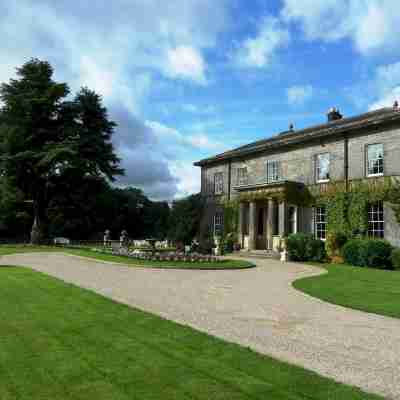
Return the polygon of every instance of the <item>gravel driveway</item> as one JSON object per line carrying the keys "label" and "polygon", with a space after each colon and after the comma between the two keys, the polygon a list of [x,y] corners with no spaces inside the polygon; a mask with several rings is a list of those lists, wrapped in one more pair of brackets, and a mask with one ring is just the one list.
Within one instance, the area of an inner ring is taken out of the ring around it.
{"label": "gravel driveway", "polygon": [[217,271],[169,270],[136,268],[97,261],[59,253],[33,253],[1,257],[1,264],[23,265],[91,290],[116,300],[179,322],[228,340],[249,346],[259,352],[302,366],[339,381],[358,386],[367,391],[379,393],[389,398],[400,399],[400,320],[361,312],[326,303],[297,291],[290,284],[296,279],[321,273],[318,269],[309,266],[270,260],[256,260],[258,268],[243,270]]}

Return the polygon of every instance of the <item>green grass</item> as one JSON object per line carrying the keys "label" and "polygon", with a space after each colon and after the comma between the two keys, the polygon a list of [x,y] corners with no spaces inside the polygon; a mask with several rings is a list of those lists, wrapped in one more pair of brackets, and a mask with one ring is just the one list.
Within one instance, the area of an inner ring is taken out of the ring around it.
{"label": "green grass", "polygon": [[292,283],[295,288],[313,296],[328,302],[351,308],[392,317],[400,318],[400,272],[356,267],[338,264],[321,264],[328,272],[328,274],[300,279]]}
{"label": "green grass", "polygon": [[355,388],[339,384],[298,367],[289,365],[261,355],[234,344],[230,344],[192,329],[112,301],[91,292],[21,267],[0,267],[0,400],[61,400],[65,399],[100,400],[175,400],[188,399],[207,400],[270,399],[288,400],[315,399],[332,400],[381,399],[374,395],[366,394]]}
{"label": "green grass", "polygon": [[149,267],[173,269],[173,268],[192,269],[241,269],[250,268],[256,266],[252,263],[244,260],[231,260],[227,259],[217,262],[195,262],[173,261],[155,261],[135,259],[124,256],[118,256],[92,251],[89,249],[78,249],[49,246],[26,246],[18,245],[12,246],[4,245],[0,245],[0,255],[35,252],[62,252],[74,255],[92,258],[100,260],[126,264],[127,265],[140,267],[147,266]]}

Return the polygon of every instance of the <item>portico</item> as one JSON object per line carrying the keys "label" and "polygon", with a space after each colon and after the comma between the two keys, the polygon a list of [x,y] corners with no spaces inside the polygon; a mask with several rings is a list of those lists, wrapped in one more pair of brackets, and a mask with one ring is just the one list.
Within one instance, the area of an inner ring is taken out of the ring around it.
{"label": "portico", "polygon": [[235,187],[235,190],[239,192],[239,216],[238,233],[239,243],[242,249],[251,250],[266,250],[279,251],[281,239],[291,233],[295,233],[299,230],[300,215],[299,206],[292,203],[295,201],[288,202],[289,194],[293,189],[299,192],[300,198],[303,187],[297,183],[284,181],[267,184],[263,184],[240,186]]}

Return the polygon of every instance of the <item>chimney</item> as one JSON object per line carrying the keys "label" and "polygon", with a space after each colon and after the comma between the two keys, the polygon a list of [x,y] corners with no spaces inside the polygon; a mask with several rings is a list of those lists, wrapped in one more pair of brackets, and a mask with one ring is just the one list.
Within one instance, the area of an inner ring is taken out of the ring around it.
{"label": "chimney", "polygon": [[327,114],[328,120],[328,122],[330,122],[342,119],[343,117],[339,110],[335,108],[331,108],[328,112]]}

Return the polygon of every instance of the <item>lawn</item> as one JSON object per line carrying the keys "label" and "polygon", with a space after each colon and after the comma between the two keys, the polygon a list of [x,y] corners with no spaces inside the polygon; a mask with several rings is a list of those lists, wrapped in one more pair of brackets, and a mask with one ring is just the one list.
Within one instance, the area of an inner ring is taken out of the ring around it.
{"label": "lawn", "polygon": [[117,256],[110,254],[96,252],[89,249],[79,249],[49,246],[32,246],[28,245],[24,246],[20,245],[11,246],[7,245],[0,245],[0,255],[4,255],[17,253],[36,252],[62,252],[75,255],[97,259],[103,261],[107,261],[126,264],[132,266],[141,267],[145,266],[159,268],[203,269],[241,269],[250,268],[256,266],[252,263],[244,260],[231,260],[227,259],[217,262],[195,262],[173,261],[155,261],[135,259],[124,256]]}
{"label": "lawn", "polygon": [[362,399],[381,399],[374,395],[366,394],[355,388],[339,384],[298,367],[274,360],[234,344],[230,344],[192,329],[112,301],[96,294],[28,269],[17,267],[0,267],[0,400],[55,400],[69,399],[96,400],[170,400],[191,399],[203,400],[269,399],[290,400],[313,399],[333,400]]}
{"label": "lawn", "polygon": [[351,308],[392,317],[400,318],[400,272],[356,267],[338,264],[326,265],[321,265],[328,270],[328,274],[300,279],[294,282],[293,286],[297,289],[328,302]]}

